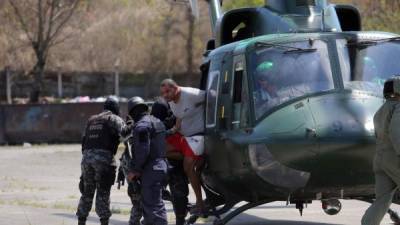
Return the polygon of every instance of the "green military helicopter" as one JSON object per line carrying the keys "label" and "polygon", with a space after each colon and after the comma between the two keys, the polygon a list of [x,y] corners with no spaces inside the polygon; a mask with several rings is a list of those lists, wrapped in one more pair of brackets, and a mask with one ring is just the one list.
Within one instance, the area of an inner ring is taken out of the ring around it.
{"label": "green military helicopter", "polygon": [[[222,13],[220,0],[208,0],[213,37],[208,43],[201,68],[202,74],[201,88],[207,91],[206,108],[206,164],[202,176],[211,215],[216,215],[215,225],[225,224],[234,217],[248,209],[274,201],[286,201],[297,206],[301,214],[305,204],[319,199],[326,214],[335,215],[342,209],[339,199],[353,199],[370,202],[374,200],[374,177],[372,166],[375,145],[373,116],[384,101],[382,92],[384,80],[396,74],[400,74],[400,38],[396,34],[381,32],[361,32],[361,19],[359,11],[354,6],[330,4],[327,0],[270,0],[262,7],[236,9]],[[399,215],[390,209],[391,220],[400,222]],[[247,202],[242,207],[230,210],[240,202]],[[197,218],[192,216],[187,223],[192,225]],[[197,0],[191,0],[191,5],[197,9]]]}

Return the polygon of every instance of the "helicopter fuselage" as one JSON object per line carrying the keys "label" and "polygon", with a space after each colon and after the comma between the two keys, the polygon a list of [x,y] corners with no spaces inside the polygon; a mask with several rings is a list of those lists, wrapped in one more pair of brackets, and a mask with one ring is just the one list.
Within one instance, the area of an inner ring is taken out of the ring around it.
{"label": "helicopter fuselage", "polygon": [[[223,46],[211,51],[205,59],[207,69],[203,71],[203,88],[207,90],[206,117],[206,149],[207,165],[203,173],[204,184],[226,198],[250,202],[265,199],[273,201],[326,199],[335,198],[346,199],[371,198],[374,194],[374,178],[372,166],[375,144],[373,117],[375,113],[384,102],[380,87],[383,80],[393,75],[389,69],[380,69],[379,58],[376,64],[376,78],[367,78],[366,60],[376,55],[368,55],[381,45],[352,47],[350,43],[394,37],[393,34],[373,32],[343,32],[339,33],[316,33],[268,35],[248,39]],[[267,59],[274,66],[275,80],[281,90],[279,101],[264,109],[256,103],[258,83],[255,66]],[[307,79],[307,66],[319,63],[318,58],[327,58],[326,66],[318,66],[321,77],[315,75],[318,82],[314,83]],[[287,46],[298,47],[297,43],[305,43],[310,48],[317,48],[315,52],[299,50],[295,52],[288,51]],[[276,44],[262,47],[256,45],[260,43]],[[296,83],[299,77],[305,77],[300,83]],[[324,43],[320,47],[317,42]]]}

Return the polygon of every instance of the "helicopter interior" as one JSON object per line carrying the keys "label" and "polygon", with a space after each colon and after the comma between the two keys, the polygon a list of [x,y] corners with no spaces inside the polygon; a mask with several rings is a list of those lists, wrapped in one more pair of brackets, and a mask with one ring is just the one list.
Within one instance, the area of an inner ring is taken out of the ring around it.
{"label": "helicopter interior", "polygon": [[[327,56],[328,52],[326,43],[322,41],[314,41],[313,46],[316,50],[315,52],[309,52],[289,53],[285,50],[274,48],[261,49],[252,54],[250,62],[250,73],[253,78],[252,84],[253,92],[253,99],[256,111],[256,118],[258,119],[275,106],[276,106],[297,97],[324,91],[330,90],[334,88],[332,73],[330,63]],[[290,44],[289,46],[308,49],[310,47],[308,42],[298,42]]]}
{"label": "helicopter interior", "polygon": [[337,44],[339,56],[345,88],[362,90],[371,92],[380,95],[382,95],[381,91],[385,80],[394,75],[399,74],[400,68],[398,61],[400,46],[398,42],[387,42],[374,44],[366,46],[349,45],[346,40],[337,40]]}
{"label": "helicopter interior", "polygon": [[257,30],[253,28],[255,28],[258,20],[257,15],[252,12],[254,11],[242,11],[234,14],[230,14],[225,16],[223,20],[221,25],[222,29],[222,34],[221,43],[226,44],[242,40],[253,37],[259,35]]}

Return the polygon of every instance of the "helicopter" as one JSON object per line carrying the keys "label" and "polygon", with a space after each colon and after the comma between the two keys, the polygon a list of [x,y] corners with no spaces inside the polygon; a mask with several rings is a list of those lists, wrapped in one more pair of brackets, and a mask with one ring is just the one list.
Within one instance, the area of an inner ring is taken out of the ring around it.
{"label": "helicopter", "polygon": [[[395,33],[363,31],[360,13],[355,6],[332,4],[327,0],[268,0],[263,7],[241,8],[223,12],[221,0],[207,0],[213,37],[208,41],[200,69],[202,74],[200,88],[206,91],[205,112],[205,154],[206,164],[202,172],[202,180],[210,215],[215,215],[214,225],[227,224],[232,218],[249,209],[275,201],[285,201],[296,206],[302,215],[305,205],[317,200],[322,202],[322,208],[328,215],[335,215],[341,211],[340,199],[353,199],[372,203],[374,199],[374,174],[372,168],[375,146],[375,137],[373,119],[375,113],[384,102],[382,91],[385,80],[400,72],[400,65],[397,61],[400,56],[400,37]],[[393,222],[399,222],[400,218],[396,212],[388,210]],[[198,0],[189,0],[193,12],[198,10]],[[187,224],[194,224],[198,216],[188,218]],[[392,202],[400,203],[397,195]],[[240,202],[246,203],[232,210]]]}

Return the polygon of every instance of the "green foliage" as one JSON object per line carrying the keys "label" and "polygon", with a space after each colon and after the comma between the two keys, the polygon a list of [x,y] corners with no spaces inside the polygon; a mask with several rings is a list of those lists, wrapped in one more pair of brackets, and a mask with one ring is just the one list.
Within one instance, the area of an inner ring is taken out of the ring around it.
{"label": "green foliage", "polygon": [[226,10],[235,9],[233,8],[250,7],[256,7],[263,6],[265,1],[266,0],[226,0],[228,1],[224,1],[224,9]]}

